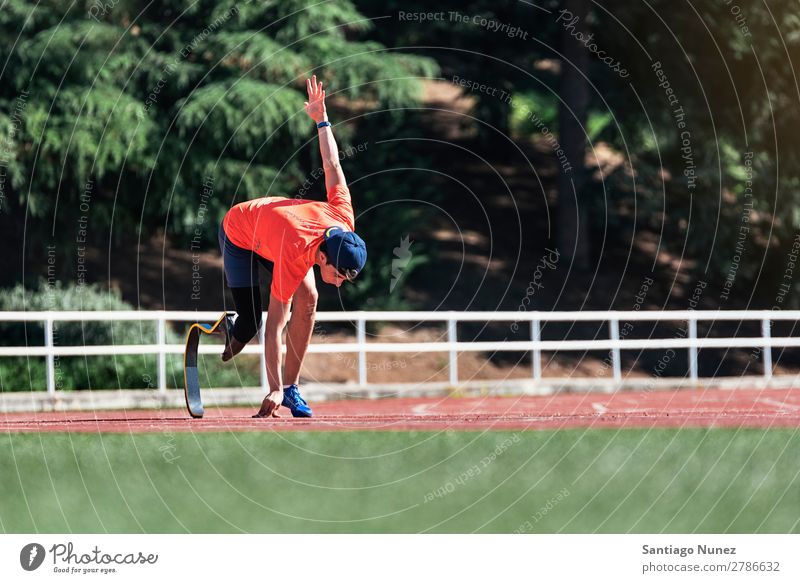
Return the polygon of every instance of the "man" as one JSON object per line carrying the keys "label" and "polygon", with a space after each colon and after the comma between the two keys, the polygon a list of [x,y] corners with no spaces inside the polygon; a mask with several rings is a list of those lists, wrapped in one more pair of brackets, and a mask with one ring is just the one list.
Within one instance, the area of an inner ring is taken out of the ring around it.
{"label": "man", "polygon": [[[221,356],[225,362],[240,352],[255,335],[261,323],[262,310],[257,268],[259,263],[273,273],[265,329],[265,353],[269,392],[255,417],[277,417],[280,405],[289,408],[295,417],[312,417],[312,411],[300,394],[298,385],[301,367],[312,334],[318,294],[316,288],[313,266],[318,264],[323,281],[338,287],[345,281],[353,281],[363,268],[366,260],[366,245],[354,231],[354,216],[350,195],[340,163],[338,150],[326,112],[324,88],[314,75],[307,83],[308,100],[304,109],[317,125],[327,193],[327,202],[277,197],[267,197],[240,203],[229,210],[220,227],[219,238],[227,283],[232,293],[237,314],[230,342]],[[281,376],[281,334],[288,321],[287,351],[283,372]]]}

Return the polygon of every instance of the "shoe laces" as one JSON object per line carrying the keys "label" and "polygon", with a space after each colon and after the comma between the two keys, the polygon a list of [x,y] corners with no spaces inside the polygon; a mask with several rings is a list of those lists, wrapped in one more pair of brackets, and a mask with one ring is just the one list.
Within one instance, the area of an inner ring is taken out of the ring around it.
{"label": "shoe laces", "polygon": [[285,389],[285,396],[296,406],[301,404],[303,405],[307,405],[307,402],[303,399],[299,393],[299,389],[296,385],[292,385],[287,389]]}

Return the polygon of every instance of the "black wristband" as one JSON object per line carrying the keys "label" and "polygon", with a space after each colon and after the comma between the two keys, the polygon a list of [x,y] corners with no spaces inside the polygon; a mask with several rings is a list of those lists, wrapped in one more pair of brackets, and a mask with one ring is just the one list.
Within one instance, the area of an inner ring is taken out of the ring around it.
{"label": "black wristband", "polygon": [[327,126],[328,127],[332,126],[330,125],[332,124],[328,121],[322,121],[317,124],[317,128],[320,129]]}

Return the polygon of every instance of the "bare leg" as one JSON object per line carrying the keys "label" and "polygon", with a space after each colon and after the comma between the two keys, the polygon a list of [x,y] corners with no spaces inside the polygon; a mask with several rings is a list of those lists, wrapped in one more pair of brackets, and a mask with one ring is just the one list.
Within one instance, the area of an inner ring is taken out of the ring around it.
{"label": "bare leg", "polygon": [[261,325],[262,313],[260,290],[259,286],[239,288],[231,288],[238,317],[230,338],[230,344],[226,346],[221,356],[223,362],[226,362],[241,352],[246,345],[256,334]]}
{"label": "bare leg", "polygon": [[226,346],[222,354],[222,361],[226,362],[239,353],[246,345],[235,338],[231,336],[230,340],[230,344]]}
{"label": "bare leg", "polygon": [[283,381],[284,385],[298,384],[303,361],[312,335],[314,325],[318,294],[316,288],[313,269],[311,269],[295,293],[293,300],[292,313],[287,329],[286,346],[287,350],[285,360]]}

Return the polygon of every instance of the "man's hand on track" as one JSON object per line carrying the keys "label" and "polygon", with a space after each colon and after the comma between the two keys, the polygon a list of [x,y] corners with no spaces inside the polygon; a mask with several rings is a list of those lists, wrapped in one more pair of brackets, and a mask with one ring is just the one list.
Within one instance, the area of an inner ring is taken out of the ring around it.
{"label": "man's hand on track", "polygon": [[271,391],[263,400],[259,412],[252,418],[279,417],[278,410],[283,400],[283,390],[278,391]]}

